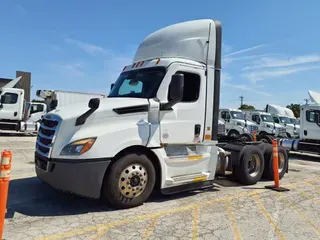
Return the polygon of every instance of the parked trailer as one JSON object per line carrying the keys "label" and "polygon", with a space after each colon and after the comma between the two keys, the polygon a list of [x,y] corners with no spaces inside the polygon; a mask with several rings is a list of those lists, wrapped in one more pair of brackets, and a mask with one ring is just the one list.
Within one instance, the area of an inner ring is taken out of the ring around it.
{"label": "parked trailer", "polygon": [[[41,124],[36,144],[35,167],[37,176],[54,188],[93,198],[103,197],[115,207],[126,208],[140,205],[148,199],[152,191],[157,188],[164,194],[171,194],[179,192],[212,187],[216,174],[224,174],[226,170],[231,170],[238,181],[244,184],[254,184],[261,179],[263,173],[268,179],[272,178],[272,146],[266,143],[237,141],[223,143],[218,141],[218,124],[220,91],[221,45],[222,40],[221,25],[219,21],[205,19],[185,22],[172,25],[159,30],[146,37],[139,46],[132,63],[123,69],[107,98],[92,98],[87,105],[81,103],[71,106],[60,107],[45,115]],[[280,170],[280,178],[287,170],[288,158],[283,148],[279,147]]]}

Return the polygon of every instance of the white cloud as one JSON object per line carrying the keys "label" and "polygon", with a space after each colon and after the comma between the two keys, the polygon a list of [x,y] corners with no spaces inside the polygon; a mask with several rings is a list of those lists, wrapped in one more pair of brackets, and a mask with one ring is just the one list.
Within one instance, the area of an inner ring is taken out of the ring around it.
{"label": "white cloud", "polygon": [[275,78],[290,75],[300,72],[305,71],[317,69],[320,69],[320,65],[310,65],[312,66],[296,67],[286,68],[282,68],[274,70],[257,70],[243,74],[242,76],[247,79],[251,81],[252,83],[256,83],[257,81],[261,81],[267,78]]}
{"label": "white cloud", "polygon": [[79,63],[75,63],[77,64],[67,64],[61,65],[61,71],[66,71],[67,74],[72,76],[73,77],[81,77],[86,75],[84,71],[82,69],[82,65]]}
{"label": "white cloud", "polygon": [[98,53],[106,53],[109,51],[106,51],[103,47],[88,43],[83,42],[76,40],[68,38],[64,40],[66,41],[65,42],[72,44],[76,46],[86,52],[92,55],[94,55]]}
{"label": "white cloud", "polygon": [[229,54],[225,55],[225,57],[227,57],[243,53],[253,51],[257,49],[262,48],[274,43],[275,42],[271,42],[271,43],[262,44],[251,47],[244,49],[233,52]]}
{"label": "white cloud", "polygon": [[293,57],[278,58],[264,57],[258,60],[253,62],[254,66],[248,66],[242,69],[243,70],[250,70],[263,68],[284,67],[293,66],[301,64],[312,63],[319,63],[320,61],[320,55],[318,54],[313,54],[311,55],[305,55]]}

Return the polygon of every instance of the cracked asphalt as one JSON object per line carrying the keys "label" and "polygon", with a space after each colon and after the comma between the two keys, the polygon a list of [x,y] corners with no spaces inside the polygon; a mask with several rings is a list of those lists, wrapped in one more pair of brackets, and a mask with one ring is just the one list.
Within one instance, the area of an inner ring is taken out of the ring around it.
{"label": "cracked asphalt", "polygon": [[137,240],[142,239],[165,240],[196,239],[202,240],[223,239],[294,239],[303,240],[320,239],[320,156],[293,153],[290,158],[289,171],[281,181],[282,186],[290,189],[290,191],[280,193],[266,189],[266,184],[271,186],[272,182],[261,182],[253,186],[242,186],[226,178],[218,178],[215,183],[215,187],[205,191],[197,191],[167,196],[153,194],[149,201],[140,207],[124,210],[115,210],[108,207],[103,201],[86,199],[56,191],[43,183],[35,177],[33,160],[35,137],[20,135],[1,134],[0,139],[0,150],[8,149],[13,151],[13,166],[11,177],[4,233],[3,238],[7,240],[52,239],[130,239]]}

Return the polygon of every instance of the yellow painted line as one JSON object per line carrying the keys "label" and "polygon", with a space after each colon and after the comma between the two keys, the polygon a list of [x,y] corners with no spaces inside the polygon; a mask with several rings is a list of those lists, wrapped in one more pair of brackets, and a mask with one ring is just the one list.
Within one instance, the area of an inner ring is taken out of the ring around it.
{"label": "yellow painted line", "polygon": [[146,239],[144,240],[148,239],[148,238],[152,233],[158,221],[160,216],[156,217],[152,219],[150,224],[145,233],[144,234],[143,239]]}
{"label": "yellow painted line", "polygon": [[283,200],[287,202],[293,210],[295,210],[296,213],[302,217],[305,221],[311,225],[319,236],[320,236],[320,229],[315,225],[300,211],[299,210],[297,206],[287,198],[282,195],[281,193],[277,192],[278,197]]}
{"label": "yellow painted line", "polygon": [[[179,212],[189,210],[196,206],[200,207],[205,206],[224,201],[228,199],[234,199],[244,197],[252,196],[255,194],[263,193],[270,190],[254,190],[256,191],[239,193],[225,198],[215,199],[200,203],[196,203],[192,204],[182,207],[174,208],[166,211],[144,215],[133,218],[131,218],[114,222],[86,227],[81,229],[77,229],[69,232],[60,233],[45,237],[39,239],[45,240],[54,239],[58,239],[70,237],[94,231],[101,228],[110,228],[121,225],[141,220],[145,220],[149,219]],[[288,184],[283,186],[295,185],[300,184],[307,182],[313,182],[320,181],[320,178],[314,178],[316,179],[306,180],[299,182]]]}
{"label": "yellow painted line", "polygon": [[237,224],[235,218],[233,216],[231,208],[231,200],[233,199],[228,199],[226,203],[226,210],[229,216],[229,220],[230,220],[234,235],[234,239],[236,240],[240,240],[241,239],[241,235]]}
{"label": "yellow painted line", "polygon": [[262,203],[260,199],[257,195],[252,195],[253,200],[254,199],[261,211],[267,219],[269,222],[274,228],[277,234],[281,240],[287,239],[285,237],[279,228],[278,228],[276,223],[275,223],[270,215],[267,210]]}
{"label": "yellow painted line", "polygon": [[194,207],[193,212],[193,218],[192,233],[192,239],[195,240],[197,236],[198,231],[199,217],[199,207]]}
{"label": "yellow painted line", "polygon": [[320,195],[320,191],[319,187],[316,186],[308,182],[306,182],[307,185],[314,189],[317,193],[318,194]]}
{"label": "yellow painted line", "polygon": [[195,155],[193,156],[188,156],[188,160],[192,161],[196,160],[200,160],[204,158],[203,157],[202,155]]}
{"label": "yellow painted line", "polygon": [[101,238],[110,228],[111,227],[104,227],[106,228],[102,228],[98,230],[98,232],[97,236],[93,237],[92,240],[96,240]]}
{"label": "yellow painted line", "polygon": [[320,202],[319,202],[313,198],[316,198],[312,196],[311,195],[304,192],[300,190],[296,187],[292,187],[294,186],[290,187],[299,193],[299,194],[306,198],[310,200],[315,204],[320,206]]}

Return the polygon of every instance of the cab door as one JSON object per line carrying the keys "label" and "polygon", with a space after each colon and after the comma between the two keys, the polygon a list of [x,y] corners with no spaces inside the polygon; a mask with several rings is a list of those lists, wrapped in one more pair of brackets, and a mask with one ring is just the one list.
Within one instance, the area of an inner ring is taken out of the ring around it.
{"label": "cab door", "polygon": [[205,105],[206,107],[205,98],[206,84],[204,72],[204,69],[200,67],[192,67],[181,64],[172,64],[170,67],[159,89],[159,98],[161,102],[166,102],[170,100],[168,96],[169,96],[171,77],[173,74],[180,73],[184,75],[184,92],[182,101],[178,103],[168,110],[160,109],[160,142],[166,144],[192,144],[203,140],[204,135],[205,113]]}
{"label": "cab door", "polygon": [[22,119],[23,111],[23,101],[24,95],[21,89],[11,89],[9,90],[5,90],[1,93],[0,110],[0,119],[14,120],[18,120],[17,121]]}

